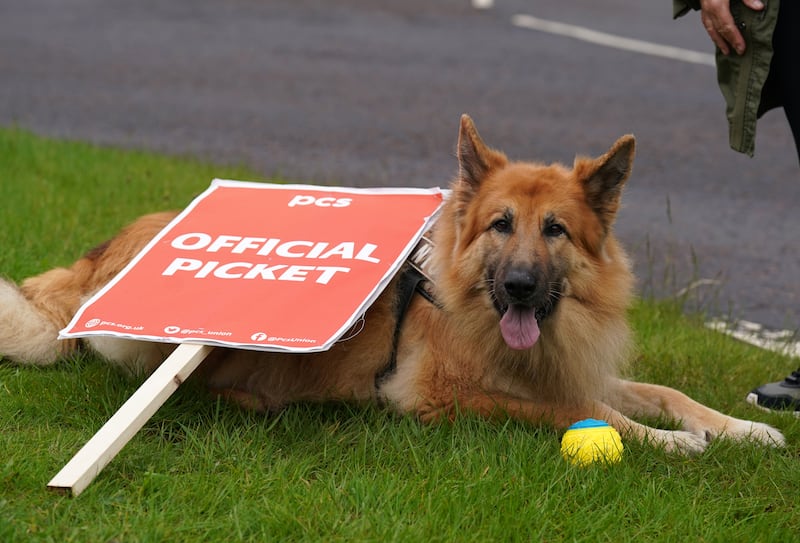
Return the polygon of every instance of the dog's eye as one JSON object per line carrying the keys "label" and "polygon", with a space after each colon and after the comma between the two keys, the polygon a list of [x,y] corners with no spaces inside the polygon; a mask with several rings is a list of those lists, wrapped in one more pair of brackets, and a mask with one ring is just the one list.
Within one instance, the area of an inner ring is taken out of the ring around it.
{"label": "dog's eye", "polygon": [[544,234],[549,237],[558,237],[567,233],[565,229],[561,224],[553,223],[546,226],[544,230]]}
{"label": "dog's eye", "polygon": [[497,220],[492,223],[491,228],[500,233],[507,233],[511,232],[512,228],[511,223],[509,220],[503,218]]}

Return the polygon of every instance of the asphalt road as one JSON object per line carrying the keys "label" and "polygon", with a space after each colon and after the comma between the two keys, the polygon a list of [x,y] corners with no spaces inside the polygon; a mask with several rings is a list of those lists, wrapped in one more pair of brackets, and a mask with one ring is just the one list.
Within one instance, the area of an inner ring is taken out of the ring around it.
{"label": "asphalt road", "polygon": [[491,10],[475,10],[467,0],[339,0],[332,2],[301,0],[71,0],[0,0],[0,125],[17,125],[44,135],[200,157],[222,163],[244,163],[262,173],[300,182],[365,186],[445,186],[455,173],[454,148],[460,113],[470,113],[487,142],[514,157],[571,162],[575,154],[601,155],[621,134],[634,133],[638,141],[637,159],[616,230],[634,256],[642,292],[669,296],[699,278],[692,297],[718,313],[794,330],[800,323],[800,168],[782,110],[771,112],[760,122],[755,159],[729,150],[723,104],[712,67],[625,51],[513,26],[512,15],[523,13],[618,35],[710,53],[710,44],[695,13],[674,23],[670,3],[633,0],[497,1]]}

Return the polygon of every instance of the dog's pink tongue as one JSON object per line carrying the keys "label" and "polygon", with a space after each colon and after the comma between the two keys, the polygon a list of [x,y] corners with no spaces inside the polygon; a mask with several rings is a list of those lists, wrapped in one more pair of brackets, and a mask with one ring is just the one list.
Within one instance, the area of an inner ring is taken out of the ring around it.
{"label": "dog's pink tongue", "polygon": [[508,309],[503,316],[500,322],[500,327],[502,335],[508,346],[513,349],[522,350],[527,349],[533,346],[539,338],[540,334],[538,323],[535,317],[535,310],[531,308],[522,308],[512,305]]}

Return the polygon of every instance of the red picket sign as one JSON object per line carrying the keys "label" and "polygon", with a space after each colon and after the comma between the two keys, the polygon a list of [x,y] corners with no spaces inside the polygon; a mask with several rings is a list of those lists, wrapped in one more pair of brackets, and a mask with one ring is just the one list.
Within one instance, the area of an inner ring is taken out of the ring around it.
{"label": "red picket sign", "polygon": [[80,308],[70,324],[60,333],[61,338],[100,335],[175,343],[193,343],[261,350],[307,352],[326,350],[346,333],[374,301],[431,224],[444,199],[440,189],[352,189],[298,185],[282,185],[216,180],[151,242],[118,276]]}

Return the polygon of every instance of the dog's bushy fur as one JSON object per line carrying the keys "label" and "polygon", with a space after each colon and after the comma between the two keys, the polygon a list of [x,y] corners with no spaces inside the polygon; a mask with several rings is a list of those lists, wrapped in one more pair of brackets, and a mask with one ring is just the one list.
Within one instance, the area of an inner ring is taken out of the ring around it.
{"label": "dog's bushy fur", "polygon": [[[562,427],[589,417],[604,419],[628,438],[647,439],[670,450],[686,453],[703,451],[711,438],[721,435],[781,446],[784,436],[768,425],[732,418],[699,404],[672,388],[623,380],[618,374],[630,354],[630,335],[625,316],[632,297],[633,280],[627,257],[614,236],[613,226],[624,185],[631,171],[635,145],[633,136],[623,136],[600,158],[577,157],[573,166],[509,161],[504,154],[485,146],[468,116],[461,119],[458,147],[459,172],[442,213],[431,233],[435,246],[428,268],[435,304],[418,295],[412,299],[394,344],[398,299],[397,277],[367,312],[362,332],[322,353],[300,355],[216,349],[198,370],[214,392],[246,407],[263,410],[278,409],[290,402],[340,400],[363,402],[378,401],[425,420],[454,417],[460,410],[488,417],[510,417]],[[20,363],[48,364],[79,346],[76,341],[57,341],[57,331],[68,323],[80,303],[114,276],[175,214],[163,213],[143,217],[107,243],[89,252],[69,269],[54,269],[17,285],[0,281],[0,355]],[[153,371],[173,346],[100,337],[87,342],[102,355],[133,371]],[[682,428],[674,431],[652,428],[633,421],[635,415],[676,420]]]}

